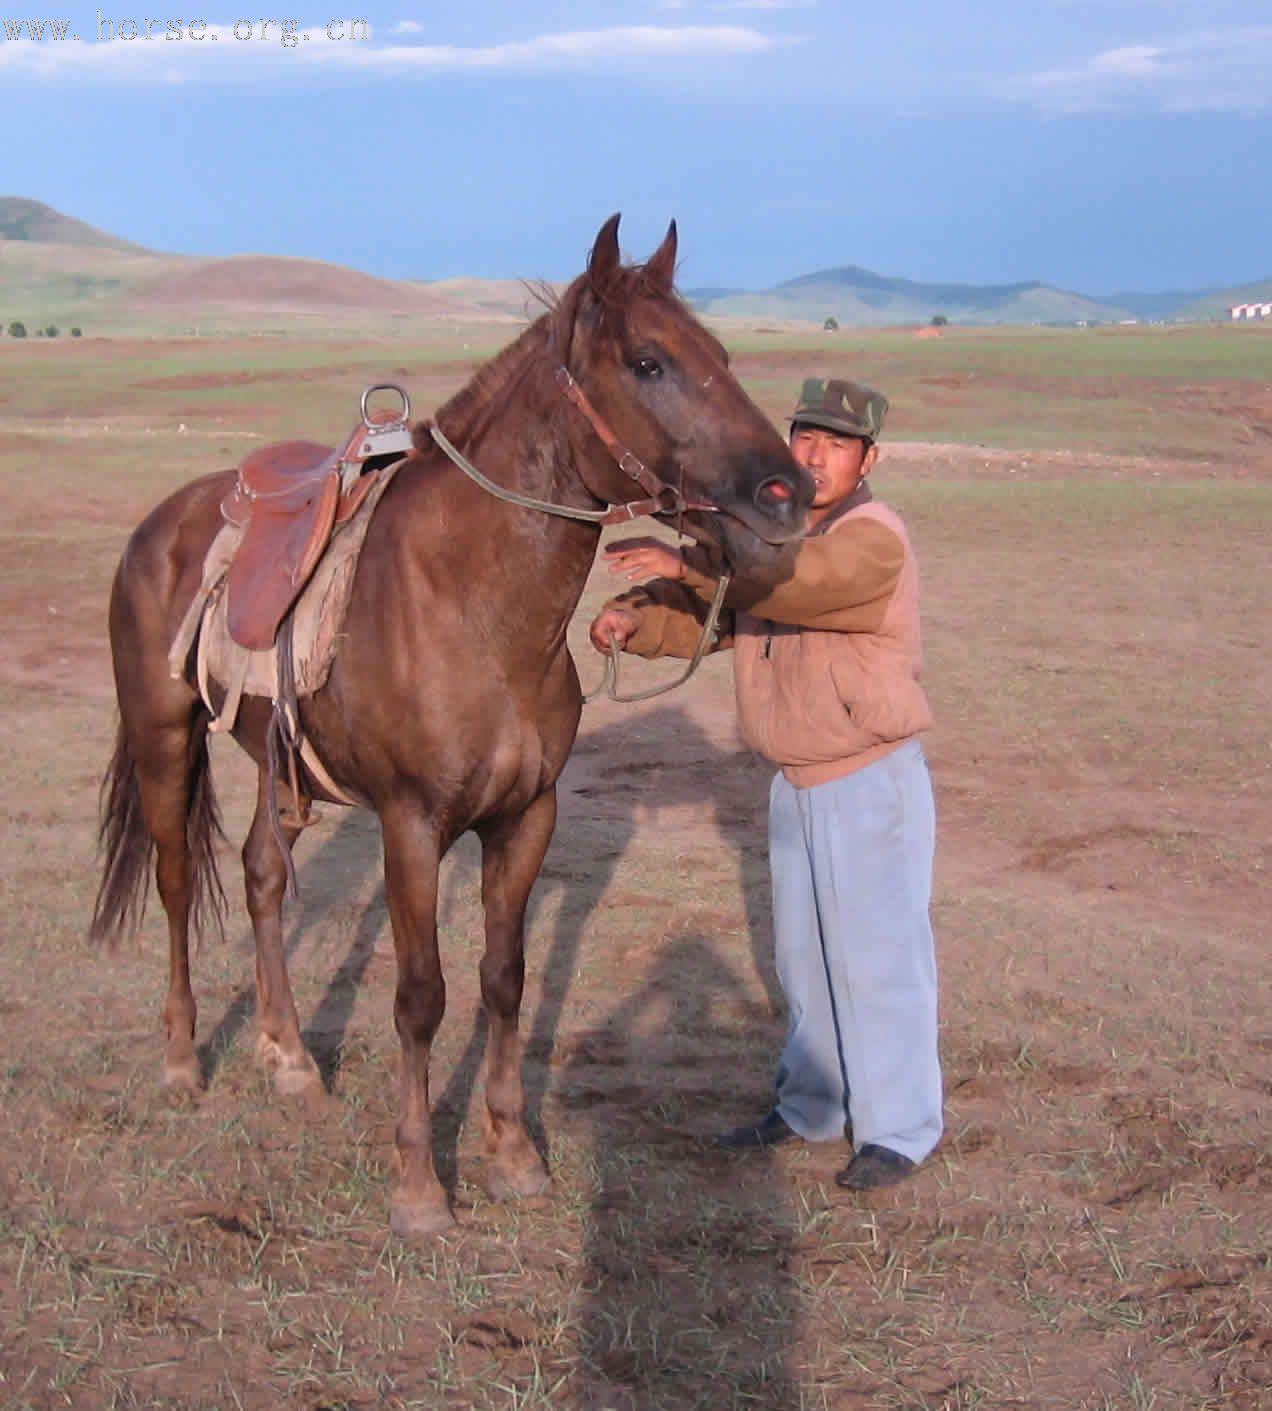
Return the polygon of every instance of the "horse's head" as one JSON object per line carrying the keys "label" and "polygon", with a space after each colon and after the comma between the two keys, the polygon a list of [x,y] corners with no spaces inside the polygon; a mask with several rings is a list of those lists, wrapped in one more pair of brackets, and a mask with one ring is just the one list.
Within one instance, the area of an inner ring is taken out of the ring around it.
{"label": "horse's head", "polygon": [[[735,567],[744,568],[771,555],[765,548],[800,536],[814,491],[811,479],[796,463],[783,439],[730,374],[725,348],[692,315],[673,290],[677,238],[674,221],[658,251],[644,265],[624,266],[620,261],[616,214],[600,230],[585,273],[571,286],[561,304],[566,364],[618,441],[670,486],[683,486],[686,499],[710,502],[717,512],[694,510],[684,516],[685,529],[696,537],[718,541]],[[641,492],[610,456],[590,458],[586,483],[594,494],[618,502],[634,500]]]}

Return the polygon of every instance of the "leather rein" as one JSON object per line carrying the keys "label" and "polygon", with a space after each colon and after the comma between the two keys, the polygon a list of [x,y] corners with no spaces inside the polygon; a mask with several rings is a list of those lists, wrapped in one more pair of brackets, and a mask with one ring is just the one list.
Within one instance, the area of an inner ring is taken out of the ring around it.
{"label": "leather rein", "polygon": [[[675,516],[679,520],[690,511],[718,513],[720,509],[710,501],[685,499],[682,476],[679,488],[655,475],[629,448],[625,448],[568,369],[563,364],[556,369],[555,378],[567,399],[581,412],[620,470],[646,492],[646,497],[598,510],[587,510],[527,496],[498,485],[483,474],[452,444],[433,420],[427,426],[434,443],[465,474],[487,492],[503,501],[558,517],[593,523],[601,526],[625,523],[641,517]],[[714,638],[731,574],[720,577],[696,650],[683,673],[666,685],[624,695],[618,691],[620,649],[613,641],[601,683],[582,697],[586,704],[603,693],[616,702],[632,704],[677,688],[691,677]]]}

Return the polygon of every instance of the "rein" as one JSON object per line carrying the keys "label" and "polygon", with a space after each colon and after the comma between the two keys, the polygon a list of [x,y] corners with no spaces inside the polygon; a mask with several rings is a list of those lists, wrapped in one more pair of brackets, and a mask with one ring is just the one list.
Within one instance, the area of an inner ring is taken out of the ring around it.
{"label": "rein", "polygon": [[487,492],[504,501],[552,515],[602,525],[620,524],[640,517],[670,515],[682,516],[689,511],[719,512],[717,506],[707,500],[686,500],[682,487],[674,486],[658,477],[630,449],[624,448],[567,368],[560,366],[554,375],[565,396],[581,411],[621,471],[648,492],[646,498],[609,506],[603,510],[587,510],[526,496],[498,485],[480,472],[449,440],[434,421],[427,424],[431,437],[452,462]]}
{"label": "rein", "polygon": [[592,691],[584,693],[583,701],[586,705],[604,694],[617,703],[635,703],[666,693],[682,685],[694,674],[707,650],[717,639],[717,626],[732,575],[725,573],[719,580],[697,645],[683,672],[668,683],[627,694],[620,694],[618,689],[621,649],[612,636],[602,679]]}
{"label": "rein", "polygon": [[[687,511],[720,512],[709,500],[686,500],[682,489],[659,478],[629,448],[624,448],[568,369],[562,364],[554,375],[565,396],[582,413],[621,471],[648,493],[645,498],[593,511],[534,498],[506,488],[490,480],[450,442],[435,421],[428,422],[429,435],[451,462],[490,495],[509,503],[555,516],[604,526],[629,522],[637,518],[674,515],[681,519]],[[601,683],[582,697],[585,704],[604,694],[618,703],[634,703],[677,689],[693,675],[713,640],[731,575],[725,574],[720,578],[697,646],[684,671],[668,684],[624,695],[618,692],[620,648],[612,642]]]}

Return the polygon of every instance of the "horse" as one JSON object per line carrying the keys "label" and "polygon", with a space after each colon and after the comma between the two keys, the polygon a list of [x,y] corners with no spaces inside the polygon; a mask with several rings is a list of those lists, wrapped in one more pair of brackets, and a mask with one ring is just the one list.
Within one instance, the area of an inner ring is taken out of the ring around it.
{"label": "horse", "polygon": [[[631,511],[678,519],[687,535],[716,544],[735,570],[767,563],[802,532],[813,486],[775,429],[731,375],[725,350],[675,293],[676,223],[644,265],[622,263],[616,214],[599,229],[584,272],[435,415],[435,425],[463,453],[454,460],[421,431],[374,512],[356,568],[340,647],[325,686],[300,702],[302,728],[326,771],[299,770],[300,817],[278,808],[282,786],[268,747],[272,702],[245,695],[231,733],[259,768],[257,807],[242,850],[246,899],[256,944],[257,1058],[281,1094],[323,1093],[318,1066],[303,1044],[283,950],[282,907],[291,852],[310,801],[345,792],[377,813],[397,972],[393,1014],[401,1051],[396,1185],[391,1198],[390,1229],[409,1239],[445,1230],[454,1218],[432,1163],[428,1060],[446,1003],[436,919],[439,862],[456,838],[472,830],[481,841],[485,947],[478,971],[488,1026],[484,1124],[490,1193],[503,1199],[547,1193],[552,1178],[526,1127],[518,1022],[523,989],[525,908],[557,821],[556,783],[577,734],[583,696],[565,636],[598,546],[603,508],[631,500],[634,478],[651,495]],[[230,469],[193,480],[154,508],[129,537],[112,584],[108,621],[119,716],[113,757],[102,780],[100,838],[103,869],[89,936],[110,942],[137,926],[153,871],[169,931],[162,1084],[194,1092],[202,1086],[188,948],[192,928],[224,924],[225,902],[215,855],[221,828],[208,758],[209,712],[190,664],[174,679],[167,653],[194,595],[236,473]],[[455,464],[480,462],[497,499]]]}

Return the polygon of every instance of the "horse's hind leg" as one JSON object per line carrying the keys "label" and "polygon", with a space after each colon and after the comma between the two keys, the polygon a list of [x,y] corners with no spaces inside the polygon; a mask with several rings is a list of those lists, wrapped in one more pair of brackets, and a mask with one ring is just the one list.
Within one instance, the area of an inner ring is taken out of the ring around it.
{"label": "horse's hind leg", "polygon": [[[273,832],[269,814],[270,792],[276,787],[264,768],[260,772],[256,813],[243,848],[246,900],[255,935],[258,1027],[257,1059],[272,1074],[276,1091],[286,1095],[317,1095],[323,1090],[319,1070],[302,1041],[283,948],[282,906],[286,885],[286,863]],[[289,850],[301,831],[283,824],[281,833]]]}
{"label": "horse's hind leg", "polygon": [[169,981],[162,1013],[167,1037],[160,1082],[167,1088],[195,1092],[202,1086],[202,1073],[194,1043],[197,1009],[191,986],[189,955],[190,916],[194,890],[193,861],[188,836],[188,819],[193,780],[207,769],[206,724],[202,718],[192,725],[189,715],[182,726],[154,726],[146,732],[145,750],[136,761],[145,824],[156,846],[156,884],[167,919],[169,938]]}
{"label": "horse's hind leg", "polygon": [[543,793],[524,813],[499,820],[481,830],[483,849],[483,901],[486,919],[486,948],[480,967],[481,987],[488,1020],[486,1099],[487,1149],[493,1159],[488,1186],[497,1198],[537,1195],[549,1190],[552,1182],[526,1128],[519,1020],[524,980],[524,919],[529,896],[550,842],[556,819],[555,789]]}

